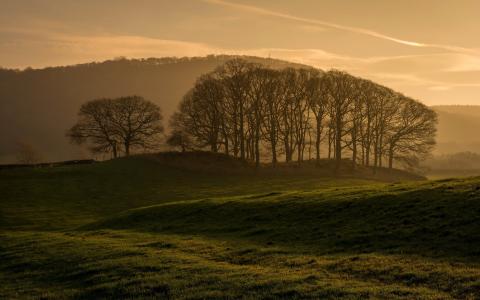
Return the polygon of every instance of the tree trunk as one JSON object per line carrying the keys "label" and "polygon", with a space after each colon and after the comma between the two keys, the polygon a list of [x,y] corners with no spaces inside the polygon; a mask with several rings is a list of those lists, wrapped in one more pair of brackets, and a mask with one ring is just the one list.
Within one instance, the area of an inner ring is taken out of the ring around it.
{"label": "tree trunk", "polygon": [[226,133],[224,134],[225,138],[224,136],[225,140],[225,154],[228,155],[229,155],[229,142],[227,134]]}
{"label": "tree trunk", "polygon": [[367,145],[365,148],[365,165],[368,166],[370,165],[370,145],[368,142]]}
{"label": "tree trunk", "polygon": [[394,153],[392,145],[389,150],[389,158],[388,165],[389,169],[392,169],[393,167],[393,155]]}
{"label": "tree trunk", "polygon": [[365,148],[362,143],[361,148],[362,162],[362,166],[365,166]]}
{"label": "tree trunk", "polygon": [[125,156],[129,156],[130,154],[130,146],[129,142],[125,142]]}
{"label": "tree trunk", "polygon": [[[354,125],[353,126],[351,135],[352,143],[352,169],[355,169],[356,165],[357,157],[357,129],[356,125]],[[355,124],[355,120],[354,123]]]}
{"label": "tree trunk", "polygon": [[276,142],[272,139],[271,143],[272,159],[272,166],[275,167],[277,163],[277,159],[276,146]]}
{"label": "tree trunk", "polygon": [[255,160],[256,168],[259,168],[260,164],[260,152],[259,141],[260,140],[256,139],[255,144]]}
{"label": "tree trunk", "polygon": [[255,158],[256,168],[259,168],[260,164],[260,145],[259,147],[260,141],[260,132],[261,128],[260,117],[257,111],[256,115],[256,119],[255,122],[256,122],[255,127],[255,141],[254,139],[255,145]]}
{"label": "tree trunk", "polygon": [[332,139],[331,128],[329,128],[328,137],[328,157],[329,161],[331,159],[332,147]]}
{"label": "tree trunk", "polygon": [[374,157],[373,170],[374,174],[376,174],[376,170],[378,166],[378,148],[378,135],[376,135],[374,143],[374,147],[373,151],[374,151],[373,155]]}
{"label": "tree trunk", "polygon": [[298,150],[297,157],[297,162],[300,164],[302,160],[302,145],[300,141],[297,145]]}
{"label": "tree trunk", "polygon": [[113,143],[112,146],[113,158],[117,158],[118,156],[117,147],[115,143]]}
{"label": "tree trunk", "polygon": [[240,107],[240,147],[240,156],[242,160],[245,160],[245,147],[244,128],[244,123],[243,108],[243,104],[241,104]]}
{"label": "tree trunk", "polygon": [[217,153],[218,151],[217,143],[215,142],[211,142],[211,146],[210,144],[211,150],[212,152]]}
{"label": "tree trunk", "polygon": [[285,155],[286,161],[287,163],[291,161],[292,156],[291,151],[289,144],[288,138],[288,136],[285,141]]}
{"label": "tree trunk", "polygon": [[379,149],[378,151],[379,155],[379,159],[378,163],[379,167],[382,167],[382,162],[383,154],[382,150],[383,146],[382,148],[383,142],[383,134],[381,135],[380,136]]}
{"label": "tree trunk", "polygon": [[321,133],[320,131],[321,127],[320,122],[317,121],[317,128],[315,144],[316,154],[316,162],[318,166],[320,163],[320,147]]}
{"label": "tree trunk", "polygon": [[354,139],[353,142],[352,148],[353,146],[352,155],[352,166],[354,170],[356,166],[357,156],[357,146],[356,139]]}
{"label": "tree trunk", "polygon": [[340,168],[341,164],[342,155],[341,150],[342,150],[341,139],[342,125],[342,121],[337,117],[336,125],[335,138],[335,158],[336,160],[335,171],[338,172]]}

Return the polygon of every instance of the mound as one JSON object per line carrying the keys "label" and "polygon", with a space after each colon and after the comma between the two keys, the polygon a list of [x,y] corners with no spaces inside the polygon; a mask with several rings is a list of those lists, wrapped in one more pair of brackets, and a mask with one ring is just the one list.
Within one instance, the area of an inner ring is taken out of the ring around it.
{"label": "mound", "polygon": [[155,154],[143,155],[140,157],[151,160],[161,165],[194,172],[209,173],[217,174],[220,172],[223,174],[227,173],[230,174],[237,174],[250,173],[254,171],[251,165],[244,161],[224,154],[201,151],[193,151],[191,152],[163,152]]}
{"label": "mound", "polygon": [[[194,151],[190,152],[162,152],[155,154],[146,154],[135,157],[154,162],[159,166],[173,168],[194,173],[214,175],[245,175],[268,176],[289,176],[293,177],[300,176],[350,178],[358,178],[362,179],[386,182],[405,181],[417,181],[426,179],[424,176],[406,171],[397,169],[379,168],[360,166],[353,168],[351,160],[347,159],[343,159],[339,172],[335,172],[335,161],[330,159],[322,159],[319,164],[314,160],[304,161],[300,164],[296,162],[285,163],[280,161],[274,168],[270,163],[266,162],[262,163],[260,168],[256,169],[253,163],[252,163],[220,153],[215,153],[204,151]],[[135,159],[131,157],[121,159]]]}

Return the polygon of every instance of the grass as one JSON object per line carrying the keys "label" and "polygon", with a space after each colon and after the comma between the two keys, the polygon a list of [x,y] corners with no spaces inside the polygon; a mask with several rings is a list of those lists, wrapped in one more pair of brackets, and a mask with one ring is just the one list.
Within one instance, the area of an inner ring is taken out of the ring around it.
{"label": "grass", "polygon": [[216,175],[163,164],[143,156],[91,165],[58,167],[49,169],[0,170],[0,283],[0,299],[86,299],[99,298],[114,299],[177,298],[184,299],[225,298],[272,299],[282,298],[343,299],[375,298],[390,299],[475,299],[480,297],[480,178],[398,183],[381,183],[359,178],[338,178],[285,174],[226,174]]}

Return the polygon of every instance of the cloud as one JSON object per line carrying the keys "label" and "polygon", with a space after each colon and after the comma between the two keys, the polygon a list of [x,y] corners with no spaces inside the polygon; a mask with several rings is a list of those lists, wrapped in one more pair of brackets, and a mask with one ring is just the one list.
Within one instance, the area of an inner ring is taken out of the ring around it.
{"label": "cloud", "polygon": [[440,53],[417,55],[389,56],[382,56],[363,58],[336,54],[319,49],[260,48],[242,49],[236,49],[217,47],[208,44],[185,41],[161,39],[141,36],[104,34],[86,35],[66,33],[62,30],[58,31],[48,29],[25,27],[26,29],[19,27],[10,28],[2,27],[0,32],[16,33],[14,43],[0,43],[0,51],[4,56],[3,60],[8,61],[7,55],[11,56],[20,53],[18,60],[24,62],[26,56],[22,54],[36,52],[35,60],[44,52],[50,59],[31,65],[37,67],[54,64],[73,64],[82,62],[99,61],[121,56],[132,58],[173,56],[204,56],[210,54],[248,55],[275,58],[310,65],[324,69],[336,68],[345,70],[359,76],[371,79],[401,91],[408,91],[414,89],[432,90],[437,92],[457,88],[472,87],[476,88],[480,87],[480,82],[476,81],[477,75],[467,73],[480,69],[480,62],[476,56],[459,53]]}
{"label": "cloud", "polygon": [[455,72],[474,71],[480,71],[480,57],[473,56],[467,55],[458,55],[455,64],[454,63],[450,69],[449,67],[449,71]]}
{"label": "cloud", "polygon": [[[14,28],[2,27],[0,32],[13,34],[5,41],[0,41],[0,52],[4,54],[0,64],[9,62],[18,55],[18,59],[23,61],[22,66],[42,67],[51,63],[50,58],[42,62],[38,54],[45,53],[50,57],[55,57],[64,64],[71,64],[96,60],[104,60],[122,56],[133,58],[175,56],[204,56],[210,54],[220,54],[225,50],[204,44],[185,41],[152,38],[140,36],[126,35],[97,34],[93,35],[70,34],[48,29]],[[30,63],[23,53],[36,52],[36,57],[29,57],[35,59],[35,63]]]}
{"label": "cloud", "polygon": [[221,0],[203,0],[208,3],[245,11],[261,15],[270,16],[317,26],[320,28],[327,27],[340,30],[364,35],[392,42],[413,47],[441,49],[446,51],[463,53],[480,55],[480,51],[477,49],[473,49],[451,45],[434,44],[417,42],[398,38],[391,36],[372,30],[359,27],[347,26],[321,20],[301,17],[255,6],[242,4]]}
{"label": "cloud", "polygon": [[317,26],[313,25],[305,24],[301,24],[303,25],[298,25],[298,28],[306,32],[314,33],[321,32],[325,32],[327,29],[324,27]]}
{"label": "cloud", "polygon": [[139,36],[130,36],[126,35],[112,36],[104,35],[106,36],[58,36],[57,41],[64,46],[68,46],[75,53],[87,55],[94,53],[97,55],[102,55],[110,57],[115,56],[139,57],[152,56],[202,56],[212,54],[221,53],[222,50],[205,44],[182,41],[158,39]]}

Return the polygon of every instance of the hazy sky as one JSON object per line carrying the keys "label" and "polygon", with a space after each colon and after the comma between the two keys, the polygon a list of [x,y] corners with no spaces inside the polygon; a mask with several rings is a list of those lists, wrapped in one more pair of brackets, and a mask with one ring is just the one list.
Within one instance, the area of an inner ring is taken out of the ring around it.
{"label": "hazy sky", "polygon": [[119,56],[134,57],[201,56],[213,53],[242,54],[274,57],[313,65],[323,69],[338,68],[382,83],[428,104],[480,104],[480,1],[445,0],[361,1],[356,0],[308,1],[267,0],[263,1],[223,0],[161,0],[113,1],[85,0],[0,0],[0,66],[14,68],[54,66],[110,59]]}

